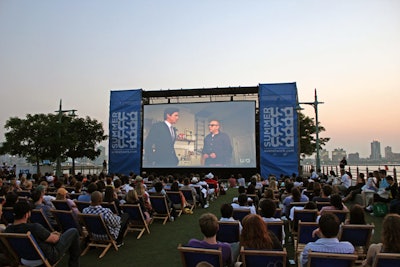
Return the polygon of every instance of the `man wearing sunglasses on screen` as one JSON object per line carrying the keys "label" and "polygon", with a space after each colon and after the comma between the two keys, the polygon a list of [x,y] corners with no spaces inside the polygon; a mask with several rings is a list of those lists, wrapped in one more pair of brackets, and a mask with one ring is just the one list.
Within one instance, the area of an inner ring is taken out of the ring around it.
{"label": "man wearing sunglasses on screen", "polygon": [[208,166],[231,166],[232,151],[232,147],[231,142],[229,136],[225,133],[220,131],[220,122],[217,120],[211,120],[208,125],[210,133],[205,137],[204,142],[204,147],[202,153],[202,164]]}

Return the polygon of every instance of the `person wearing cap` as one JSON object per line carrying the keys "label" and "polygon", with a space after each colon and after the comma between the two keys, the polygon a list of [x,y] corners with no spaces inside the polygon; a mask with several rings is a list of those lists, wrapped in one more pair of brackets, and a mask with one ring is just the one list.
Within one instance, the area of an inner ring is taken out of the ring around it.
{"label": "person wearing cap", "polygon": [[68,203],[67,204],[73,212],[73,214],[77,215],[79,212],[79,211],[74,201],[68,198],[68,191],[64,188],[62,187],[57,190],[56,199],[57,200],[64,200]]}
{"label": "person wearing cap", "polygon": [[232,151],[232,147],[230,137],[225,133],[220,131],[220,122],[217,120],[211,120],[208,125],[210,133],[204,138],[204,146],[202,152],[202,165],[209,166],[231,166]]}
{"label": "person wearing cap", "polygon": [[[56,263],[68,250],[69,254],[68,267],[80,267],[80,242],[78,229],[70,228],[63,233],[55,232],[50,232],[39,223],[28,223],[31,213],[31,207],[26,201],[19,201],[14,206],[14,223],[8,226],[5,230],[6,233],[26,233],[29,231],[33,236],[41,249],[51,264]],[[25,265],[32,266],[37,266],[31,260],[22,263]]]}
{"label": "person wearing cap", "polygon": [[145,167],[157,166],[160,167],[170,167],[177,166],[179,162],[178,158],[175,151],[174,146],[177,134],[176,133],[176,129],[174,126],[179,119],[179,109],[174,107],[169,107],[164,110],[164,121],[155,123],[152,125],[148,135],[145,141],[144,149],[145,153]]}

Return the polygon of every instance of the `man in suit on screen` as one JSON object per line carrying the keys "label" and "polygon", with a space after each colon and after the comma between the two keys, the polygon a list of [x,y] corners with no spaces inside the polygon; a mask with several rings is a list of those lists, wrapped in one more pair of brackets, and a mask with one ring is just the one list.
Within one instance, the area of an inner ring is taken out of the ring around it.
{"label": "man in suit on screen", "polygon": [[176,138],[176,130],[174,126],[179,119],[179,109],[174,107],[169,107],[164,110],[164,121],[160,122],[154,123],[151,128],[145,142],[145,156],[147,160],[147,164],[151,166],[168,167],[177,166],[179,161],[177,157],[175,152],[174,145]]}

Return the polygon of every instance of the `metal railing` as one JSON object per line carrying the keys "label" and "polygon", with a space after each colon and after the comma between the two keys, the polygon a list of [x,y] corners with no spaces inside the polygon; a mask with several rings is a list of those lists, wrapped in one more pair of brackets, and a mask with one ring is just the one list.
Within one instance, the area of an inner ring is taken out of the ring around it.
{"label": "metal railing", "polygon": [[[391,175],[394,179],[395,182],[397,182],[397,169],[400,168],[400,165],[387,165],[384,164],[380,165],[346,165],[345,170],[351,173],[353,179],[356,179],[359,174],[360,173],[364,173],[366,178],[367,176],[368,178],[368,173],[371,172],[378,170],[384,169],[387,171],[387,175]],[[321,172],[326,175],[330,175],[329,174],[332,169],[336,174],[336,175],[340,175],[340,167],[337,165],[322,165],[321,168]],[[312,167],[314,166],[310,165],[304,165],[303,168],[304,173],[310,173]]]}

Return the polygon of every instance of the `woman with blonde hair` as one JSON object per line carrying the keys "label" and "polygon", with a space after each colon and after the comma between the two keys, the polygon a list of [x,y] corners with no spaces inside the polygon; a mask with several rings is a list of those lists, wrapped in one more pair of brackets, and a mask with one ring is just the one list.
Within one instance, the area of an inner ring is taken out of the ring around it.
{"label": "woman with blonde hair", "polygon": [[273,190],[274,191],[278,191],[278,188],[277,183],[275,179],[271,179],[271,181],[269,183],[269,188]]}
{"label": "woman with blonde hair", "polygon": [[260,215],[256,214],[250,214],[243,218],[242,223],[243,228],[240,237],[240,245],[246,248],[257,249],[282,249],[282,243],[273,233],[268,231],[266,224]]}
{"label": "woman with blonde hair", "polygon": [[382,225],[382,242],[377,244],[371,244],[368,250],[366,258],[363,262],[361,266],[372,266],[375,257],[378,252],[395,253],[400,253],[400,215],[391,213],[384,218]]}
{"label": "woman with blonde hair", "polygon": [[127,194],[126,195],[126,204],[139,204],[145,216],[145,221],[146,219],[147,223],[150,223],[152,219],[151,218],[150,213],[147,211],[145,206],[143,200],[139,198],[136,191],[134,190],[129,190]]}
{"label": "woman with blonde hair", "polygon": [[151,213],[152,209],[152,208],[149,195],[145,188],[144,184],[142,183],[137,183],[134,190],[135,190],[139,199],[143,199],[142,200],[147,211]]}

